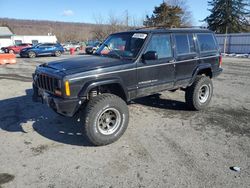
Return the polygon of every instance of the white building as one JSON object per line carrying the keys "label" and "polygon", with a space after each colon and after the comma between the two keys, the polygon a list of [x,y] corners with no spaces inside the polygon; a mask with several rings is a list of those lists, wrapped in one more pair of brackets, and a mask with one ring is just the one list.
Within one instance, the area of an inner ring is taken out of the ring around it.
{"label": "white building", "polygon": [[2,46],[3,47],[8,46],[14,43],[12,43],[12,38],[13,34],[9,29],[8,27],[0,27],[0,50]]}
{"label": "white building", "polygon": [[17,44],[24,43],[29,43],[33,44],[42,43],[56,43],[57,41],[57,39],[55,35],[20,35],[16,35],[11,32],[8,27],[0,27],[0,50],[2,46],[3,47],[4,47]]}

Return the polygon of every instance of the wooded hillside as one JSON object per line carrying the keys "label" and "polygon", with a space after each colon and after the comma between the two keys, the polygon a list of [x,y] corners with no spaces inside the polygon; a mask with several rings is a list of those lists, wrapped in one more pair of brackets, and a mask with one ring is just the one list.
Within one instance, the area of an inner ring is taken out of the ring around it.
{"label": "wooded hillside", "polygon": [[11,19],[5,18],[0,18],[0,26],[8,26],[12,31],[14,33],[18,35],[48,35],[48,33],[50,33],[55,34],[60,42],[63,42],[71,40],[83,41],[92,39],[94,35],[93,32],[97,27],[108,27],[104,25],[89,24],[85,23],[62,22],[54,21],[50,21],[28,20]]}

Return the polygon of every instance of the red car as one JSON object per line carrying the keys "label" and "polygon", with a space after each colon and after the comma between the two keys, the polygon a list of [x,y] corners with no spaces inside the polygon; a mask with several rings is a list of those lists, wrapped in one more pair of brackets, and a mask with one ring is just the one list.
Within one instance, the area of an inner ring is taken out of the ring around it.
{"label": "red car", "polygon": [[31,47],[32,45],[33,44],[25,43],[20,43],[22,44],[13,45],[15,46],[10,46],[2,48],[2,50],[6,53],[16,53],[16,54],[20,53],[20,51],[24,48]]}

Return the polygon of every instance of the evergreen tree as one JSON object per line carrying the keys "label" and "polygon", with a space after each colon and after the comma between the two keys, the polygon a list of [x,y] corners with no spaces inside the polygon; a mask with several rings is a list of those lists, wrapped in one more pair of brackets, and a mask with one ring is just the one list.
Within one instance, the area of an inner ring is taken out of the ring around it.
{"label": "evergreen tree", "polygon": [[173,6],[166,4],[168,3],[163,2],[158,6],[156,6],[151,17],[147,15],[146,18],[146,19],[143,24],[148,27],[158,26],[167,27],[180,27],[182,24],[182,17],[184,13],[182,9],[178,6]]}
{"label": "evergreen tree", "polygon": [[218,33],[235,33],[247,31],[249,24],[248,18],[250,14],[249,9],[249,0],[212,0],[208,2],[208,5],[212,7],[212,8],[208,10],[212,13],[209,16],[204,19],[208,24],[208,28]]}

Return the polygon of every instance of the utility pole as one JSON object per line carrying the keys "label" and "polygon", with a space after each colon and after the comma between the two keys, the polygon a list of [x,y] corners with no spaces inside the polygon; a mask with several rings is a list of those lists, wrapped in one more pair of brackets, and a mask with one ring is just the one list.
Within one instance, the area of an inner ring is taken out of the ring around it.
{"label": "utility pole", "polygon": [[226,26],[226,30],[224,44],[224,56],[226,52],[227,40],[228,30],[228,26]]}
{"label": "utility pole", "polygon": [[[226,51],[227,42],[228,28],[228,20],[226,23],[226,29],[225,33],[226,31],[225,35],[224,46],[224,50],[223,51],[225,55]],[[228,0],[226,0],[226,8],[227,12],[226,10],[227,18],[228,19],[229,14],[228,16],[229,8],[229,4]]]}

